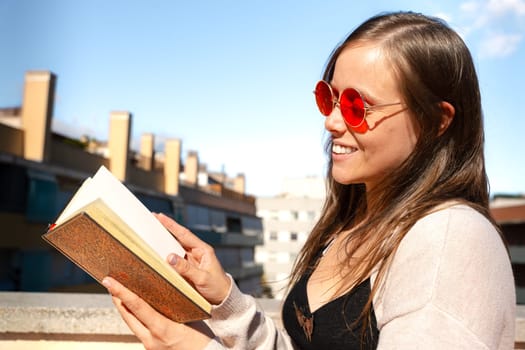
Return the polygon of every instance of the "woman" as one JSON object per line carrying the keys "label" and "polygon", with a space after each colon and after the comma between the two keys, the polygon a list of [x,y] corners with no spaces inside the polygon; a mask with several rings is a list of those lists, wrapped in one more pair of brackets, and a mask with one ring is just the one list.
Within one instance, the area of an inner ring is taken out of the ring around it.
{"label": "woman", "polygon": [[470,53],[459,36],[440,20],[413,13],[392,13],[371,18],[359,27],[332,53],[321,81],[315,87],[315,97],[330,137],[328,141],[329,169],[327,177],[328,194],[321,218],[310,235],[293,269],[290,290],[283,307],[283,317],[286,333],[280,331],[259,310],[251,297],[242,294],[222,269],[211,248],[175,222],[162,215],[157,217],[188,250],[188,260],[170,256],[170,263],[215,306],[210,321],[182,326],[166,319],[112,278],[104,280],[123,318],[147,348],[188,349],[292,349],[422,349],[512,349],[514,341],[515,293],[511,266],[505,246],[488,210],[488,188],[484,162],[482,114],[478,82]]}

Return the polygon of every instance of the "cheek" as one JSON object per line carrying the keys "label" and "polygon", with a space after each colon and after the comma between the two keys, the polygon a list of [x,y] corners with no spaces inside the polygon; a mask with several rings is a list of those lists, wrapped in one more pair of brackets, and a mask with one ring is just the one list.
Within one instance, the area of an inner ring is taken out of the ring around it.
{"label": "cheek", "polygon": [[372,138],[363,144],[365,150],[364,154],[368,162],[372,163],[379,172],[384,172],[399,167],[409,156],[413,151],[417,142],[417,138],[415,133],[409,124],[402,123],[389,128],[387,127],[382,129],[380,134],[376,134],[377,137]]}
{"label": "cheek", "polygon": [[390,165],[390,168],[397,168],[409,157],[412,152],[414,148],[412,144],[406,143],[400,143],[402,144],[393,145],[387,148],[386,153],[388,154],[384,154],[386,160],[388,157],[391,161],[385,160],[385,163]]}

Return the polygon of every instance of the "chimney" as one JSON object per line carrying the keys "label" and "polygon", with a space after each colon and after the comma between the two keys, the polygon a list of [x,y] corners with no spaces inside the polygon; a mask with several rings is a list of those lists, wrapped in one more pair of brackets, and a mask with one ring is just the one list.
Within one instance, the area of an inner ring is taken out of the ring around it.
{"label": "chimney", "polygon": [[124,111],[115,111],[110,113],[110,125],[108,146],[109,150],[109,170],[121,181],[126,181],[127,174],[128,158],[130,140],[131,130],[131,121],[132,117],[131,113]]}
{"label": "chimney", "polygon": [[154,135],[151,133],[146,133],[142,135],[141,140],[140,151],[139,166],[143,169],[149,171],[153,170],[154,166],[154,159],[155,155],[154,146]]}
{"label": "chimney", "polygon": [[51,130],[51,122],[53,113],[56,76],[52,73],[48,71],[28,71],[25,76],[24,93],[22,111],[22,127],[24,131],[24,157],[30,160],[42,162],[49,160],[50,156]]}
{"label": "chimney", "polygon": [[198,183],[198,174],[199,168],[198,153],[195,151],[189,151],[187,156],[186,161],[184,168],[185,177],[188,184],[196,187]]}
{"label": "chimney", "polygon": [[243,174],[238,174],[233,181],[233,190],[237,192],[243,194],[245,193],[245,175]]}
{"label": "chimney", "polygon": [[179,187],[180,162],[181,152],[181,141],[177,139],[166,140],[165,147],[164,177],[165,182],[164,185],[165,191],[167,194],[175,196],[178,195]]}

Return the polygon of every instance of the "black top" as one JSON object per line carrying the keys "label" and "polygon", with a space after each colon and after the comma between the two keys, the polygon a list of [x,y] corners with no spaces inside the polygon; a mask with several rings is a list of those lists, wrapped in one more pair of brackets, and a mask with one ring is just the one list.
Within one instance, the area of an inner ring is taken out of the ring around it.
{"label": "black top", "polygon": [[358,318],[370,295],[371,289],[370,278],[363,282],[348,293],[337,298],[320,307],[312,314],[309,308],[306,285],[311,274],[311,270],[301,278],[291,290],[284,303],[282,313],[283,323],[288,333],[297,346],[303,350],[316,349],[335,350],[339,349],[350,350],[376,349],[379,333],[373,308],[371,312],[371,321],[364,338],[363,344],[361,344],[361,322],[351,327]]}

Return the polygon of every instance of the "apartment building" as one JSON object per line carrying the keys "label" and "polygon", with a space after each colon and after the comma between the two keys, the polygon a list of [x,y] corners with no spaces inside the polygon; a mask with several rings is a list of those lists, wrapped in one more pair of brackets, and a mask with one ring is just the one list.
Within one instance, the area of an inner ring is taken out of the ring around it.
{"label": "apartment building", "polygon": [[154,134],[143,134],[139,151],[130,149],[130,133],[133,116],[129,111],[109,111],[109,140],[97,143],[90,140],[78,140],[51,131],[56,75],[48,71],[30,71],[25,76],[23,103],[20,107],[0,109],[0,290],[21,291],[105,291],[92,278],[40,239],[48,224],[55,219],[84,179],[92,175],[103,164],[120,180],[152,211],[165,213],[173,217],[214,247],[218,257],[227,272],[231,274],[244,292],[255,295],[261,294],[260,281],[263,269],[254,260],[254,247],[262,243],[262,221],[256,214],[255,197],[244,193],[244,176],[229,177],[224,174],[218,179],[212,174],[206,174],[196,151],[189,151],[185,158],[181,154],[181,139],[166,140],[162,157],[154,152]]}
{"label": "apartment building", "polygon": [[494,218],[500,226],[509,249],[513,269],[516,288],[517,304],[525,304],[525,195],[496,195],[491,202],[491,212]]}
{"label": "apartment building", "polygon": [[325,190],[324,179],[320,177],[304,177],[306,178],[287,179],[283,181],[281,194],[274,197],[260,197],[256,199],[257,215],[263,219],[263,225],[264,245],[256,247],[255,261],[263,265],[264,269],[263,281],[267,296],[271,296],[277,299],[283,298],[291,269],[299,251],[305,242],[313,226],[319,217],[324,200]]}

